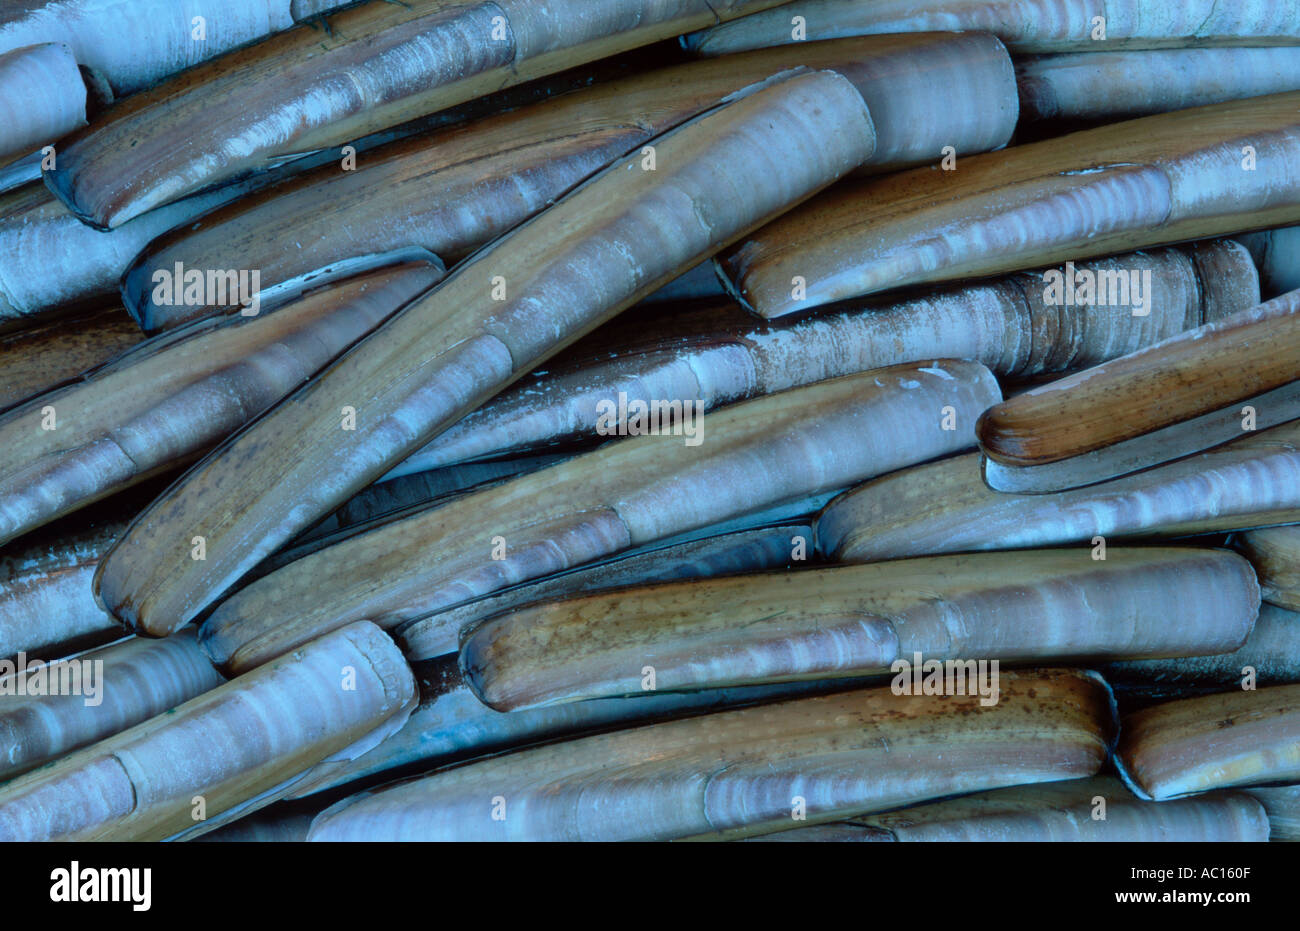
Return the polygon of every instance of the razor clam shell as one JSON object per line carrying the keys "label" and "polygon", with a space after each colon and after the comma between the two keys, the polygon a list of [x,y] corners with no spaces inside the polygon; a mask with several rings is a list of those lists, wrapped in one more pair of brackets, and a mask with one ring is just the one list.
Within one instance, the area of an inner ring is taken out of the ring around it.
{"label": "razor clam shell", "polygon": [[[1106,761],[1111,713],[1109,696],[1101,680],[1069,669],[1004,674],[1001,701],[983,708],[975,697],[899,696],[886,687],[799,699],[631,729],[511,753],[356,795],[331,807],[315,819],[308,840],[656,840],[693,837],[725,838],[773,830],[791,821],[793,796],[804,798],[809,823],[839,819],[848,813],[890,808],[958,792],[1091,775]],[[504,819],[492,820],[493,797],[504,799]]]}
{"label": "razor clam shell", "polygon": [[[933,159],[944,143],[977,152],[1006,145],[1016,122],[1015,91],[1010,60],[998,42],[987,36],[920,35],[822,43],[675,66],[599,84],[475,122],[377,148],[360,156],[354,172],[331,164],[213,212],[152,242],[135,260],[123,279],[124,300],[146,331],[154,332],[213,311],[210,307],[157,306],[151,299],[153,273],[181,262],[188,267],[259,268],[265,286],[353,256],[417,246],[452,263],[522,222],[614,159],[637,152],[654,137],[770,75],[798,67],[833,70],[849,79],[867,101],[879,142],[867,164],[880,171]],[[961,99],[938,102],[930,92],[935,83],[953,87]],[[293,248],[267,250],[267,243],[293,243]]]}
{"label": "razor clam shell", "polygon": [[[1001,664],[1213,654],[1241,647],[1259,612],[1259,589],[1248,561],[1229,551],[1185,548],[1116,548],[1102,561],[1094,561],[1087,550],[1034,550],[925,558],[884,563],[645,585],[530,605],[492,617],[463,636],[459,662],[466,681],[486,704],[501,712],[643,691],[647,666],[654,670],[656,690],[700,689],[802,679],[883,674],[917,654],[936,660],[993,659]],[[1168,622],[1168,602],[1184,603],[1176,630]]]}
{"label": "razor clam shell", "polygon": [[1226,653],[1167,659],[1143,659],[1133,662],[1112,663],[1100,669],[1109,683],[1127,685],[1146,684],[1153,688],[1159,685],[1186,685],[1217,688],[1241,683],[1243,665],[1255,668],[1261,685],[1291,684],[1300,681],[1300,614],[1266,602],[1260,606],[1260,617],[1240,649]]}
{"label": "razor clam shell", "polygon": [[119,278],[137,253],[153,238],[174,226],[187,223],[204,212],[238,197],[254,186],[253,181],[231,185],[168,205],[108,232],[97,231],[80,222],[37,181],[0,195],[0,330],[80,309],[87,305],[99,306],[115,298]]}
{"label": "razor clam shell", "polygon": [[[163,634],[194,618],[269,553],[392,468],[446,427],[541,361],[741,234],[847,172],[872,151],[874,134],[862,99],[846,79],[829,71],[777,79],[656,139],[657,170],[640,171],[640,156],[619,162],[459,266],[439,287],[398,314],[300,390],[201,462],[141,517],[105,561],[96,579],[103,602],[134,629]],[[208,534],[206,562],[171,550],[176,539],[189,540],[200,528]],[[339,411],[344,405],[358,408],[358,430],[339,431]],[[493,301],[494,278],[508,277],[506,301]]]}
{"label": "razor clam shell", "polygon": [[46,43],[0,52],[0,125],[5,128],[0,141],[0,164],[16,160],[86,124],[87,89],[71,49],[60,43]]}
{"label": "razor clam shell", "polygon": [[484,706],[461,679],[454,654],[419,664],[423,689],[420,703],[402,729],[365,754],[316,781],[296,787],[291,797],[309,796],[348,785],[355,788],[448,764],[557,740],[763,702],[782,700],[851,687],[857,680],[805,682],[594,700],[504,714]]}
{"label": "razor clam shell", "polygon": [[[1219,792],[1161,803],[1140,800],[1115,777],[1101,776],[1090,779],[1009,788],[864,818],[871,825],[890,830],[897,840],[907,842],[1092,842],[1115,843],[1188,842],[1209,843],[1238,842],[1268,842],[1271,827],[1262,804],[1241,792]],[[1094,798],[1105,798],[1105,818],[1093,820]]]}
{"label": "razor clam shell", "polygon": [[1154,536],[1167,537],[1269,526],[1300,520],[1300,422],[1291,422],[1189,457],[1099,484],[1048,494],[1021,495],[991,491],[981,479],[978,453],[918,466],[862,484],[829,504],[818,519],[816,532],[819,551],[836,561],[864,562],[920,555],[1072,544],[1091,546],[1094,537]]}
{"label": "razor clam shell", "polygon": [[[416,682],[396,646],[373,625],[361,622],[318,639],[288,659],[221,686],[174,709],[0,787],[0,838],[7,840],[156,840],[213,829],[226,817],[269,803],[320,764],[327,767],[341,756],[351,759],[358,744],[368,746],[376,733],[388,734],[403,723],[416,703]],[[196,822],[192,814],[194,796],[204,797],[209,820]],[[354,689],[342,687],[350,669]]]}
{"label": "razor clam shell", "polygon": [[[836,186],[761,229],[717,259],[733,293],[764,317],[775,317],[832,302],[904,286],[1001,273],[1298,221],[1300,206],[1300,91],[1149,116],[967,158],[958,153],[954,170],[918,169]],[[1244,146],[1254,150],[1255,170],[1243,170]],[[795,276],[805,279],[802,300],[791,287]]]}
{"label": "razor clam shell", "polygon": [[1257,572],[1265,601],[1295,611],[1300,611],[1300,526],[1291,525],[1249,531],[1236,538],[1234,545],[1251,561]]}
{"label": "razor clam shell", "polygon": [[1254,798],[1262,804],[1266,812],[1270,826],[1270,840],[1282,842],[1300,842],[1300,785],[1272,787],[1254,787],[1241,790],[1246,794]]}
{"label": "razor clam shell", "polygon": [[480,620],[528,604],[584,593],[658,581],[692,578],[703,578],[791,566],[795,540],[802,537],[805,554],[813,554],[812,529],[810,525],[786,524],[711,536],[676,544],[645,547],[608,560],[516,586],[398,626],[393,634],[409,659],[425,659],[456,652],[460,646],[460,633]]}
{"label": "razor clam shell", "polygon": [[556,0],[540,6],[532,0],[498,0],[450,5],[444,0],[373,1],[331,15],[327,32],[301,26],[196,67],[126,101],[63,144],[57,170],[46,172],[46,181],[77,216],[100,228],[113,228],[145,212],[190,193],[272,165],[283,157],[341,146],[357,138],[507,87],[771,5],[780,0]]}
{"label": "razor clam shell", "polygon": [[[1202,311],[1200,325],[1211,323],[1237,312],[1263,303],[1259,271],[1251,250],[1233,238],[1193,242],[1182,247],[1190,252],[1202,293]],[[1251,265],[1255,265],[1255,274],[1250,273]],[[1188,329],[1194,328],[1189,322]],[[1269,294],[1270,299],[1277,295]]]}
{"label": "razor clam shell", "polygon": [[188,628],[160,641],[131,637],[111,645],[69,658],[69,662],[80,664],[84,692],[85,664],[103,663],[95,677],[100,691],[97,704],[88,705],[85,694],[56,694],[37,696],[6,694],[10,689],[0,678],[0,780],[8,778],[160,714],[223,683],[196,641],[196,632]]}
{"label": "razor clam shell", "polygon": [[[404,463],[400,470],[431,468],[480,457],[500,455],[594,435],[599,403],[625,393],[630,401],[701,400],[707,408],[880,366],[937,357],[960,358],[982,362],[998,375],[1020,377],[1102,363],[1259,302],[1257,273],[1245,248],[1233,242],[1214,242],[1187,249],[1165,249],[1079,263],[1093,273],[1150,271],[1153,294],[1145,295],[1145,315],[1133,315],[1132,304],[1058,308],[1043,301],[1042,273],[1021,273],[996,281],[880,306],[868,303],[785,322],[759,321],[725,301],[657,322],[658,338],[648,346],[622,345],[611,335],[611,349],[602,353],[581,343],[539,375],[525,378],[436,437]],[[619,320],[601,329],[619,328]]]}
{"label": "razor clam shell", "polygon": [[[202,626],[201,641],[221,669],[244,670],[353,619],[366,618],[388,628],[532,578],[544,576],[637,546],[848,484],[865,477],[962,449],[970,435],[961,429],[1000,395],[991,373],[974,362],[938,362],[880,369],[752,400],[709,414],[707,436],[698,446],[686,446],[680,436],[646,435],[625,438],[582,456],[388,524],[312,553],[248,585],[218,605]],[[503,560],[491,556],[497,538],[507,541]],[[944,408],[951,407],[956,429],[943,429]]]}
{"label": "razor clam shell", "polygon": [[0,655],[11,656],[21,651],[39,652],[49,655],[59,655],[116,639],[124,633],[119,623],[99,605],[92,592],[93,575],[98,562],[97,558],[84,564],[31,573],[29,577],[6,582],[0,597]]}
{"label": "razor clam shell", "polygon": [[1228,686],[1240,686],[1246,667],[1253,668],[1259,685],[1286,684],[1300,682],[1300,615],[1267,602],[1260,607],[1258,619],[1245,642],[1236,650],[1213,655],[1120,662],[1107,665],[1100,670],[1112,686],[1144,692],[1144,699],[1152,693],[1199,688],[1221,689]]}
{"label": "razor clam shell", "polygon": [[0,547],[0,659],[11,659],[21,652],[45,658],[60,658],[122,637],[124,633],[119,623],[95,601],[90,583],[96,566],[113,541],[124,531],[136,506],[145,503],[135,495],[158,491],[148,483],[133,493],[98,504],[66,520],[58,521],[16,543]]}
{"label": "razor clam shell", "polygon": [[1300,685],[1282,685],[1254,690],[1237,690],[1175,701],[1142,709],[1123,717],[1115,761],[1122,777],[1141,797],[1162,800],[1224,787],[1300,781]]}
{"label": "razor clam shell", "polygon": [[[1000,789],[917,806],[830,825],[798,828],[752,839],[757,840],[885,840],[905,842],[1262,842],[1269,840],[1270,822],[1262,805],[1245,792],[1214,793],[1160,803],[1140,800],[1114,776],[1104,776]],[[1101,808],[1093,801],[1099,798],[1105,801],[1105,818],[1093,817]],[[831,826],[839,830],[824,834],[811,833]]]}
{"label": "razor clam shell", "polygon": [[[335,544],[357,534],[408,516],[430,505],[441,506],[466,493],[483,491],[512,476],[526,474],[565,460],[569,456],[541,456],[500,462],[470,463],[426,473],[415,474],[366,488],[328,518],[302,534],[258,565],[248,578],[250,582],[308,554]],[[630,556],[652,549],[692,542],[707,537],[740,532],[794,520],[807,521],[844,489],[818,493],[693,531],[675,535],[648,546],[634,549],[619,555]],[[432,656],[455,651],[457,643],[454,639]],[[473,616],[474,610],[467,606],[463,616]]]}
{"label": "razor clam shell", "polygon": [[1083,53],[1029,57],[1016,62],[1021,117],[1026,120],[1129,118],[1257,96],[1300,90],[1300,47],[1269,47],[1265,48],[1207,48]]}
{"label": "razor clam shell", "polygon": [[52,390],[84,372],[102,365],[142,341],[143,335],[129,315],[121,307],[109,307],[89,314],[42,323],[9,333],[0,333],[0,412],[29,398]]}
{"label": "razor clam shell", "polygon": [[[794,42],[792,19],[796,16],[804,17],[807,40],[856,35],[941,30],[965,30],[992,32],[1015,52],[1093,51],[1211,45],[1282,45],[1299,43],[1300,5],[1293,0],[1240,0],[1229,5],[1208,0],[974,0],[801,0],[686,36],[686,47],[703,54],[712,55]],[[1093,40],[1094,17],[1105,17],[1105,40]]]}
{"label": "razor clam shell", "polygon": [[[1300,380],[1253,396],[1240,398],[1227,407],[1162,427],[1150,432],[1063,459],[1028,465],[997,461],[986,453],[981,460],[982,476],[991,489],[1003,492],[1041,494],[1086,486],[1143,470],[1231,440],[1246,433],[1244,414],[1249,410],[1256,412],[1254,430],[1278,426],[1300,418]],[[1086,432],[1088,427],[1123,415],[1111,407],[1108,418],[1103,417],[1107,404],[1103,401],[1098,412],[1079,417],[1079,411],[1089,410],[1087,403],[1065,403],[1070,415],[1078,417],[1077,432]],[[1175,416],[1181,407],[1205,397],[1194,387],[1180,392],[1174,387],[1158,394]],[[1202,372],[1183,365],[1183,385],[1188,373],[1198,378]],[[1012,431],[994,433],[995,440],[1005,440]],[[1037,387],[1016,397],[1037,393]],[[1000,409],[985,413],[1001,415]],[[1032,435],[1032,428],[1020,438]]]}
{"label": "razor clam shell", "polygon": [[[185,0],[21,0],[0,11],[0,51],[38,42],[56,41],[68,44],[76,54],[77,61],[104,78],[118,96],[136,92],[171,74],[293,25],[288,0]],[[193,39],[193,20],[197,15],[205,18],[204,40]],[[322,11],[354,0],[313,0]]]}
{"label": "razor clam shell", "polygon": [[[441,265],[434,263],[395,266],[316,293],[273,312],[255,317],[232,316],[205,321],[146,342],[76,383],[30,400],[0,417],[0,542],[6,541],[84,505],[190,460],[270,407],[441,277]],[[57,428],[44,430],[43,419],[52,406]]]}
{"label": "razor clam shell", "polygon": [[[1242,434],[1241,405],[1256,407],[1258,427],[1271,427],[1300,416],[1300,385],[1294,381],[1300,372],[1300,291],[1295,291],[1094,367],[1080,371],[996,405],[981,417],[977,429],[985,457],[1002,468],[999,477],[1017,467],[1046,470],[1053,465],[1070,471],[1046,480],[1058,488],[1080,483],[1085,474],[1106,478],[1224,443]],[[987,477],[993,487],[1006,488],[989,470]],[[1151,404],[1152,395],[1160,397],[1160,404]]]}

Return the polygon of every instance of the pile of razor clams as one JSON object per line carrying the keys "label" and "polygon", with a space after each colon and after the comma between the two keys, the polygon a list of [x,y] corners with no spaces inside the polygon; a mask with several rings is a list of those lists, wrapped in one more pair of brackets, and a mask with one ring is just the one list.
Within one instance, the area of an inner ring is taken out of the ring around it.
{"label": "pile of razor clams", "polygon": [[0,7],[0,840],[294,840],[1287,841],[1300,839],[1300,0],[365,0],[25,0]]}

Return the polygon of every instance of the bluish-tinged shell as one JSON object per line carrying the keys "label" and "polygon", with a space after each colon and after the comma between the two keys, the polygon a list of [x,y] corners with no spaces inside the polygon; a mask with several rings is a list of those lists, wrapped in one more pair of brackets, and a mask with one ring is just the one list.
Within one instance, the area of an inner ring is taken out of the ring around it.
{"label": "bluish-tinged shell", "polygon": [[313,823],[309,840],[651,840],[766,832],[790,824],[800,809],[810,824],[968,791],[1093,775],[1105,763],[1112,723],[1109,695],[1100,679],[1065,670],[1002,673],[999,703],[982,708],[977,697],[896,695],[889,687],[792,700],[657,724],[523,750],[353,796],[324,811]]}
{"label": "bluish-tinged shell", "polygon": [[[416,703],[416,685],[409,668],[390,639],[371,624],[361,623],[332,633],[304,647],[292,657],[218,687],[178,707],[0,787],[0,840],[156,840],[213,829],[225,820],[269,803],[318,766],[326,769],[352,759],[401,726]],[[196,819],[196,797],[201,797],[206,818]]]}
{"label": "bluish-tinged shell", "polygon": [[71,50],[62,43],[46,43],[5,51],[0,45],[0,125],[5,128],[0,140],[0,165],[38,150],[86,123],[87,89]]}
{"label": "bluish-tinged shell", "polygon": [[1227,4],[1209,0],[799,0],[772,10],[759,12],[732,23],[725,23],[687,37],[687,47],[708,55],[798,41],[855,35],[943,30],[992,32],[1016,52],[1081,51],[1217,44],[1267,45],[1300,43],[1300,5],[1293,0],[1240,0]]}
{"label": "bluish-tinged shell", "polygon": [[919,466],[860,485],[831,503],[819,518],[816,531],[820,551],[836,561],[863,562],[920,555],[1070,544],[1097,546],[1095,537],[1170,536],[1249,528],[1300,521],[1300,426],[1293,423],[1254,434],[1196,455],[1097,485],[1046,494],[999,493],[988,488],[981,479],[979,455],[968,455]]}

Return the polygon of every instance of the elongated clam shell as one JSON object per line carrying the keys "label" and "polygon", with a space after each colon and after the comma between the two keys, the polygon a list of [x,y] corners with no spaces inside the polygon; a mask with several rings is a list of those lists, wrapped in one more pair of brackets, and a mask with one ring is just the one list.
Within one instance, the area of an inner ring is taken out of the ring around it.
{"label": "elongated clam shell", "polygon": [[[687,37],[687,46],[703,54],[717,54],[796,41],[794,17],[802,18],[804,39],[824,39],[838,36],[937,30],[972,30],[992,32],[1016,52],[1108,50],[1116,48],[1158,48],[1167,46],[1296,44],[1300,39],[1295,25],[1300,19],[1300,5],[1293,0],[1242,0],[1228,5],[1205,0],[991,0],[800,0],[772,10],[759,12],[735,22],[718,25]],[[1104,39],[1098,38],[1096,17],[1104,18]]]}
{"label": "elongated clam shell", "polygon": [[0,335],[0,412],[36,395],[50,391],[89,369],[97,367],[140,342],[144,338],[130,316],[121,307],[110,307],[91,313],[44,323]]}
{"label": "elongated clam shell", "polygon": [[1278,782],[1293,782],[1300,779],[1300,685],[1282,685],[1254,690],[1236,690],[1152,706],[1124,716],[1115,760],[1127,783],[1145,798],[1167,799],[1223,787]]}
{"label": "elongated clam shell", "polygon": [[[529,579],[547,575],[653,541],[706,526],[962,448],[969,434],[959,428],[999,395],[991,374],[976,363],[947,362],[876,370],[748,401],[708,415],[707,437],[694,447],[671,435],[632,436],[557,465],[393,522],[310,554],[250,584],[220,604],[202,625],[201,640],[215,662],[226,671],[246,669],[355,618],[367,618],[388,628]],[[956,429],[944,429],[944,412],[950,407]]]}
{"label": "elongated clam shell", "polygon": [[[1114,776],[1098,776],[1093,778],[1002,789],[868,817],[862,822],[890,831],[897,840],[907,842],[1098,842],[1110,843],[1177,842],[1217,843],[1228,842],[1267,842],[1271,827],[1263,806],[1244,792],[1218,792],[1160,803],[1139,799]],[[1099,798],[1105,802],[1104,817],[1098,803]]]}
{"label": "elongated clam shell", "polygon": [[1269,94],[1300,90],[1300,46],[1259,48],[1209,48],[1083,53],[1032,57],[1016,62],[1022,118],[1028,120],[1129,118]]}
{"label": "elongated clam shell", "polygon": [[995,493],[982,482],[977,454],[919,466],[863,484],[832,502],[818,519],[816,533],[819,550],[837,561],[862,562],[918,555],[1069,544],[1096,546],[1095,537],[1150,536],[1170,537],[1300,521],[1300,422],[1254,433],[1221,447],[1104,483],[1050,494]]}
{"label": "elongated clam shell", "polygon": [[[200,0],[38,0],[19,0],[0,12],[0,51],[38,42],[64,42],[75,52],[77,61],[103,77],[118,95],[133,93],[173,73],[293,25],[289,0],[221,0],[218,4]],[[314,0],[318,12],[343,5],[352,0]],[[195,17],[203,18],[201,39]]]}
{"label": "elongated clam shell", "polygon": [[66,677],[77,689],[71,694],[22,695],[33,673],[15,672],[7,682],[0,677],[0,779],[5,779],[158,715],[223,683],[198,645],[193,630],[186,629],[160,641],[131,637],[112,645],[63,660],[45,670],[51,684]]}
{"label": "elongated clam shell", "polygon": [[[809,823],[836,819],[854,811],[877,810],[963,791],[1092,775],[1105,762],[1111,701],[1101,681],[1067,669],[1004,674],[1000,703],[983,708],[973,696],[899,696],[885,687],[807,698],[642,727],[508,754],[355,796],[328,809],[313,822],[309,840],[656,840],[697,836],[727,837],[769,831],[791,822],[794,796],[804,800]],[[494,821],[493,804],[504,814]]]}
{"label": "elongated clam shell", "polygon": [[1250,531],[1237,538],[1235,545],[1252,562],[1258,575],[1265,601],[1300,612],[1300,526],[1291,525]]}
{"label": "elongated clam shell", "polygon": [[[496,0],[452,5],[442,0],[412,0],[398,4],[374,0],[332,15],[328,32],[301,27],[210,62],[129,99],[64,144],[56,171],[46,172],[46,180],[78,216],[99,227],[113,227],[176,198],[270,165],[278,157],[339,146],[366,134],[464,102],[478,96],[780,2],[776,0],[558,0],[542,6],[530,0]],[[188,140],[182,150],[173,144],[176,137]]]}
{"label": "elongated clam shell", "polygon": [[762,316],[774,317],[865,294],[913,284],[995,274],[1266,226],[1282,225],[1300,220],[1300,177],[1292,170],[1300,156],[1300,91],[1150,116],[967,158],[958,155],[953,172],[924,168],[837,186],[775,221],[718,259],[735,292]]}
{"label": "elongated clam shell", "polygon": [[[654,688],[672,690],[730,686],[796,679],[882,674],[897,661],[996,659],[1000,664],[1221,653],[1241,646],[1259,612],[1259,589],[1249,564],[1235,554],[1220,550],[1111,548],[1106,561],[1094,561],[1086,550],[1039,550],[938,557],[875,564],[639,586],[527,606],[487,620],[464,636],[459,661],[466,680],[485,703],[501,711],[644,691],[647,667],[653,670]],[[1166,604],[1174,597],[1189,605],[1176,631],[1169,629]]]}
{"label": "elongated clam shell", "polygon": [[[506,478],[532,472],[572,457],[550,456],[490,463],[470,463],[430,473],[418,473],[369,487],[352,498],[329,518],[315,525],[259,564],[248,578],[250,582],[305,556],[356,535],[404,518],[430,506],[441,506],[467,493],[477,493],[499,484]],[[653,550],[697,542],[706,538],[744,532],[797,521],[805,524],[844,488],[813,494],[691,531],[673,535],[649,545],[628,550],[612,560],[640,556]],[[489,465],[499,467],[499,475],[482,482],[471,482],[473,475],[482,475]],[[458,644],[452,639],[432,656],[454,651]],[[460,617],[477,617],[475,609],[466,604],[463,612],[455,609]],[[456,475],[464,475],[465,483],[454,488],[447,487],[457,481]],[[401,485],[401,489],[391,498],[382,492]],[[603,563],[594,563],[589,568],[599,571]]]}
{"label": "elongated clam shell", "polygon": [[59,521],[19,542],[0,548],[0,659],[11,659],[21,652],[37,657],[56,659],[120,638],[124,633],[119,623],[94,600],[91,581],[99,560],[126,527],[133,511],[130,507],[119,508],[117,501],[108,501],[64,521]]}
{"label": "elongated clam shell", "polygon": [[[1200,240],[1182,247],[1191,253],[1200,286],[1203,290],[1201,324],[1206,324],[1262,303],[1265,296],[1262,291],[1258,266],[1250,249],[1235,239]],[[1256,272],[1252,277],[1247,268],[1247,260],[1256,265]],[[1269,293],[1269,299],[1277,295]]]}
{"label": "elongated clam shell", "polygon": [[[980,465],[986,483],[995,490],[1015,493],[1044,494],[1086,486],[1155,466],[1255,431],[1300,419],[1300,380],[1237,401],[1229,406],[1159,428],[1148,433],[1064,459],[1028,465],[1001,462],[988,455],[982,457]],[[1175,411],[1188,402],[1185,389],[1170,405]],[[1089,411],[1084,419],[1096,422],[1096,413]],[[1032,388],[1022,394],[1029,394],[1038,389]]]}
{"label": "elongated clam shell", "polygon": [[1119,662],[1106,665],[1101,670],[1109,682],[1117,688],[1139,693],[1144,701],[1163,694],[1172,695],[1203,689],[1221,690],[1231,686],[1240,686],[1249,670],[1258,685],[1265,686],[1300,682],[1300,615],[1267,602],[1261,606],[1258,619],[1244,644],[1232,652],[1192,657]]}
{"label": "elongated clam shell", "polygon": [[35,182],[0,195],[0,329],[91,305],[96,309],[114,298],[119,279],[134,257],[150,240],[173,226],[189,222],[203,212],[235,198],[253,186],[253,182],[234,184],[171,204],[109,232],[97,231],[80,222],[39,183]]}
{"label": "elongated clam shell", "polygon": [[399,471],[435,467],[594,435],[601,402],[627,395],[628,403],[699,399],[709,407],[885,365],[941,357],[977,360],[999,375],[1020,377],[1098,364],[1259,302],[1257,273],[1244,246],[1218,241],[1187,250],[1165,249],[1079,263],[1079,273],[1150,273],[1151,292],[1138,303],[1077,307],[1053,306],[1043,299],[1042,273],[1016,274],[1002,281],[962,288],[883,306],[870,304],[804,317],[793,323],[758,321],[729,302],[665,319],[650,346],[623,345],[610,336],[612,347],[575,345],[573,361],[556,359],[541,376],[528,377],[439,435],[400,466]]}
{"label": "elongated clam shell", "polygon": [[[987,454],[982,457],[981,468],[986,483],[997,491],[1041,494],[1082,487],[1158,465],[1255,431],[1300,419],[1300,380],[1242,399],[1225,407],[1158,428],[1150,432],[1063,459],[1026,465],[1002,462]],[[1170,406],[1175,412],[1197,394],[1195,387],[1189,391],[1184,390],[1170,389],[1174,397]],[[1080,406],[1081,419],[1097,423],[1097,413]],[[1038,388],[1032,388],[1022,394],[1032,394]]]}
{"label": "elongated clam shell", "polygon": [[86,124],[87,89],[71,49],[60,43],[46,43],[0,52],[0,124],[6,128],[0,140],[0,165],[35,151]]}
{"label": "elongated clam shell", "polygon": [[[1270,824],[1264,806],[1244,792],[1221,792],[1158,803],[1138,799],[1118,778],[1107,776],[998,789],[828,825],[800,828],[759,837],[752,840],[886,840],[905,842],[1261,842],[1269,840]],[[832,827],[839,829],[829,836],[809,833]]]}
{"label": "elongated clam shell", "polygon": [[[203,307],[158,306],[151,299],[153,273],[181,262],[188,267],[259,268],[263,287],[360,254],[420,246],[452,263],[523,221],[616,158],[639,151],[650,139],[770,75],[799,66],[834,70],[849,79],[867,101],[879,142],[868,163],[877,171],[932,160],[944,143],[979,152],[1006,144],[1015,125],[1015,89],[1010,61],[998,41],[986,36],[921,35],[916,37],[856,39],[766,51],[637,74],[436,133],[391,144],[360,155],[356,170],[344,171],[333,163],[226,207],[157,239],[137,257],[122,283],[126,304],[147,332],[168,328],[211,310]],[[939,102],[930,91],[936,83],[951,87],[958,98]],[[291,248],[267,249],[269,243],[293,244]]]}
{"label": "elongated clam shell", "polygon": [[[873,149],[873,131],[862,99],[844,77],[817,71],[770,83],[656,139],[657,169],[641,171],[641,156],[619,162],[463,264],[434,292],[409,306],[305,387],[205,460],[146,513],[108,557],[96,578],[99,594],[112,611],[135,629],[164,634],[193,618],[266,555],[404,459],[455,420],[531,367],[742,233],[852,169]],[[169,552],[175,539],[207,534],[207,561]],[[340,431],[340,410],[346,406],[357,410],[357,430]]]}
{"label": "elongated clam shell", "polygon": [[314,795],[348,785],[359,787],[429,770],[433,767],[556,740],[776,700],[784,700],[860,685],[854,680],[790,683],[594,700],[508,713],[497,712],[484,705],[461,679],[453,655],[417,665],[422,682],[421,702],[401,729],[368,752],[312,782],[295,787],[293,797]]}
{"label": "elongated clam shell", "polygon": [[1272,787],[1252,787],[1241,791],[1257,800],[1264,806],[1270,825],[1270,841],[1295,842],[1300,841],[1300,785]]}
{"label": "elongated clam shell", "polygon": [[21,651],[32,651],[44,655],[62,656],[79,649],[117,639],[124,632],[118,622],[98,604],[92,593],[92,580],[98,561],[97,557],[81,564],[48,570],[35,570],[6,583],[0,595],[0,655],[11,656]]}
{"label": "elongated clam shell", "polygon": [[299,386],[341,352],[438,280],[442,269],[436,264],[405,264],[363,276],[256,318],[234,316],[202,322],[143,344],[78,383],[35,398],[0,417],[0,543],[77,508],[194,458]]}
{"label": "elongated clam shell", "polygon": [[414,659],[435,657],[458,651],[460,632],[480,620],[526,604],[589,592],[675,579],[702,578],[781,568],[805,559],[813,552],[811,526],[787,524],[719,535],[667,546],[652,546],[605,561],[518,586],[400,625],[394,634],[407,656]]}
{"label": "elongated clam shell", "polygon": [[[995,405],[980,418],[978,433],[986,459],[985,478],[998,490],[1058,490],[1109,478],[1191,453],[1240,437],[1245,429],[1244,405],[1255,411],[1249,429],[1268,427],[1300,417],[1300,393],[1291,384],[1300,372],[1300,291],[1295,291],[1095,367],[1078,372]],[[1159,405],[1149,403],[1152,395],[1160,397]]]}
{"label": "elongated clam shell", "polygon": [[[223,816],[265,805],[313,767],[336,756],[355,757],[357,745],[369,747],[377,733],[387,734],[405,721],[416,700],[416,683],[395,645],[375,626],[362,622],[319,639],[290,658],[219,687],[164,714],[0,787],[0,838],[7,840],[156,840],[217,827]],[[195,821],[195,796],[204,798],[207,821]]]}

